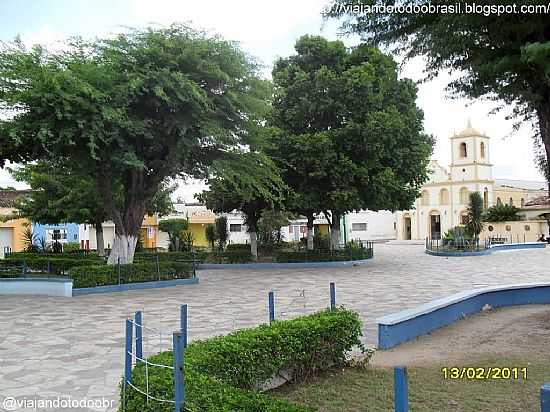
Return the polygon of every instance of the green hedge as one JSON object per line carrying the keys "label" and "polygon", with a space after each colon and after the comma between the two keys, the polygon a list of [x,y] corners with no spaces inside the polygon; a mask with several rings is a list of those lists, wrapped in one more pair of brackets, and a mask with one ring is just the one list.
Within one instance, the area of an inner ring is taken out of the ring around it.
{"label": "green hedge", "polygon": [[[120,265],[120,283],[131,283],[191,278],[193,274],[192,264],[188,263],[172,262],[160,262],[159,267],[154,263],[144,262],[124,265]],[[78,288],[102,286],[113,285],[119,284],[119,278],[118,265],[96,265],[76,267],[70,270],[69,276],[73,281],[73,288]]]}
{"label": "green hedge", "polygon": [[61,255],[45,255],[47,256],[29,254],[24,256],[17,256],[11,255],[0,261],[1,265],[16,266],[22,267],[24,264],[29,271],[38,271],[53,274],[65,274],[73,268],[80,266],[85,266],[103,264],[103,260],[99,258],[82,258],[80,257],[76,258],[68,257],[64,253],[62,258]]}
{"label": "green hedge", "polygon": [[249,251],[252,249],[251,248],[250,244],[246,244],[235,243],[231,244],[228,244],[226,247],[226,251],[233,251],[238,250],[245,251]]}
{"label": "green hedge", "polygon": [[[315,410],[308,407],[290,404],[261,393],[256,390],[263,383],[283,372],[293,371],[293,379],[299,381],[321,370],[344,364],[347,356],[354,346],[363,348],[360,341],[361,333],[361,322],[357,313],[344,309],[325,311],[291,320],[274,322],[270,325],[263,325],[256,328],[237,331],[228,335],[191,343],[185,353],[184,370],[186,389],[186,407],[195,412],[227,412],[232,411],[255,412],[306,412]],[[173,399],[172,370],[150,366],[148,370],[149,378],[149,394],[160,399]],[[121,405],[126,404],[124,411],[133,412],[167,412],[173,409],[173,405],[152,401],[146,402],[145,397],[130,387],[126,392],[126,400],[121,390]],[[133,371],[132,384],[139,388],[146,388],[145,364],[138,364]],[[164,352],[149,358],[150,362],[172,366],[172,352]]]}
{"label": "green hedge", "polygon": [[20,259],[47,258],[58,258],[81,259],[91,259],[102,260],[102,258],[94,251],[75,250],[61,253],[43,252],[45,253],[35,252],[14,252],[7,255],[7,258]]}
{"label": "green hedge", "polygon": [[242,249],[235,249],[231,250],[227,250],[220,252],[213,252],[208,255],[203,261],[209,263],[248,263],[252,261],[252,255],[250,250]]}
{"label": "green hedge", "polygon": [[156,257],[158,256],[160,261],[183,260],[193,260],[193,258],[200,261],[204,260],[208,256],[208,252],[202,250],[198,250],[193,253],[191,252],[161,252],[157,253],[145,252],[136,252],[134,256],[134,261],[138,262],[141,261],[156,261]]}
{"label": "green hedge", "polygon": [[368,259],[373,257],[373,250],[364,248],[345,248],[347,249],[329,251],[331,250],[297,250],[280,250],[275,253],[274,259],[276,262],[287,263],[319,262],[338,261],[347,261]]}

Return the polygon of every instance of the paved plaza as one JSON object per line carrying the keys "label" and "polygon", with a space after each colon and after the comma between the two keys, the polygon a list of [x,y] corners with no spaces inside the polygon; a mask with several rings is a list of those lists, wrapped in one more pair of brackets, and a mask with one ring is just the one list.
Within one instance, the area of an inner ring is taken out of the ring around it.
{"label": "paved plaza", "polygon": [[124,319],[137,310],[143,310],[145,325],[162,331],[160,336],[152,331],[145,334],[145,352],[151,354],[170,347],[170,332],[178,328],[179,304],[189,304],[189,335],[191,340],[226,333],[232,330],[256,325],[267,320],[267,294],[270,289],[275,291],[277,317],[285,319],[329,306],[329,282],[336,282],[337,304],[359,311],[364,323],[365,343],[376,346],[375,318],[466,289],[513,283],[550,281],[550,249],[510,251],[484,256],[457,258],[444,258],[425,255],[421,245],[376,244],[375,259],[363,266],[341,268],[285,270],[223,270],[199,271],[200,284],[149,290],[65,298],[25,296],[0,296],[0,411],[4,397],[24,398],[70,396],[74,399],[117,399],[119,382],[123,368]]}

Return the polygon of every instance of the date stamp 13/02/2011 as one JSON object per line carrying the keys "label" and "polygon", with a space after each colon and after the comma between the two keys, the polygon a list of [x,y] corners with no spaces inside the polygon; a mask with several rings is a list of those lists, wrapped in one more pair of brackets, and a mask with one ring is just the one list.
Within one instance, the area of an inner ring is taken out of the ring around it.
{"label": "date stamp 13/02/2011", "polygon": [[461,367],[453,366],[451,367],[445,367],[441,368],[441,371],[443,379],[456,380],[526,380],[528,376],[527,371],[527,367],[477,367],[473,366]]}

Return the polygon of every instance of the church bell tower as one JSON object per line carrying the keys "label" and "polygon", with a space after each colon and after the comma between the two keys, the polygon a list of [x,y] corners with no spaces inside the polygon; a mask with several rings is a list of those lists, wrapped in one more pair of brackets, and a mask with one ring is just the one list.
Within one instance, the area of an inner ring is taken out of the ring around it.
{"label": "church bell tower", "polygon": [[489,151],[490,147],[489,142],[490,138],[473,128],[469,119],[466,128],[458,134],[451,136],[452,162],[450,167],[451,171],[451,179],[456,182],[462,181],[467,182],[492,181],[492,165],[490,162]]}

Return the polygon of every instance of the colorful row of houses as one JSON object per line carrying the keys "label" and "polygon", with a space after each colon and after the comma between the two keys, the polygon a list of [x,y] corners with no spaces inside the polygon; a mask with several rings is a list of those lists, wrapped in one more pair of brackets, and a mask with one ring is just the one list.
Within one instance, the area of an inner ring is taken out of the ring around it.
{"label": "colorful row of houses", "polygon": [[[26,219],[13,219],[0,224],[0,258],[7,250],[22,251],[27,243],[25,233],[29,227],[35,239],[50,244],[57,241],[63,244],[77,244],[80,249],[97,249],[96,230],[92,225],[71,223],[49,224],[40,224],[31,222]],[[218,216],[200,203],[175,203],[173,214],[159,218],[155,216],[146,216],[142,224],[141,235],[143,248],[168,248],[169,243],[168,234],[159,230],[159,219],[186,218],[189,223],[188,231],[192,233],[195,246],[208,246],[205,231],[206,226],[214,223]],[[395,238],[395,224],[392,212],[375,212],[365,211],[347,215],[341,222],[342,244],[350,240],[378,240]],[[227,220],[230,243],[248,243],[250,238],[241,212],[223,213]],[[282,238],[287,241],[297,241],[307,236],[306,218],[297,218],[281,229]],[[14,201],[19,196],[28,195],[30,191],[0,191],[0,215],[8,216],[15,212]],[[103,227],[104,246],[109,249],[114,242],[115,227],[113,222],[104,222]],[[314,233],[329,234],[329,222],[321,215],[314,220]]]}

